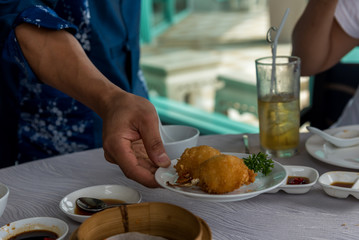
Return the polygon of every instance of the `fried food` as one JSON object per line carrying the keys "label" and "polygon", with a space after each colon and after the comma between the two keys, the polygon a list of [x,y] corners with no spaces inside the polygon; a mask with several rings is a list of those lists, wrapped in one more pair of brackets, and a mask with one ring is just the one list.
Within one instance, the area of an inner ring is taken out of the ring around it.
{"label": "fried food", "polygon": [[198,173],[199,165],[203,162],[212,157],[221,154],[221,152],[220,151],[212,147],[206,145],[203,145],[194,147],[190,148],[187,148],[183,153],[174,167],[176,170],[179,177],[179,181],[178,179],[177,182],[182,182],[191,181],[191,179],[199,178],[198,177]]}
{"label": "fried food", "polygon": [[222,154],[213,157],[203,162],[199,167],[199,185],[203,191],[214,194],[221,194],[231,192],[245,184],[247,185],[254,182],[257,174],[252,170],[247,167],[242,159],[231,155]]}
{"label": "fried food", "polygon": [[205,192],[212,194],[222,194],[234,191],[243,185],[247,185],[254,182],[257,174],[252,170],[248,168],[243,159],[237,157],[232,155],[223,154],[218,150],[212,147],[205,145],[189,148],[185,150],[174,167],[178,175],[178,178],[173,186],[198,186]]}

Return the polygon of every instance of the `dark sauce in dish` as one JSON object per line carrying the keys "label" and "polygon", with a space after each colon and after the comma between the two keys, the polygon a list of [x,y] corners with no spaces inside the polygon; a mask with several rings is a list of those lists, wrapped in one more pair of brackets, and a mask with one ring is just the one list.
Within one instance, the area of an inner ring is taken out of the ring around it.
{"label": "dark sauce in dish", "polygon": [[23,232],[16,235],[8,239],[11,240],[54,240],[58,238],[59,236],[55,233],[51,231],[45,230],[33,230],[31,231]]}
{"label": "dark sauce in dish", "polygon": [[338,182],[340,181],[331,183],[332,186],[335,186],[347,188],[351,188],[354,184],[354,182]]}
{"label": "dark sauce in dish", "polygon": [[300,176],[288,176],[287,180],[287,184],[290,185],[294,185],[309,184],[310,182],[309,178]]}
{"label": "dark sauce in dish", "polygon": [[[96,212],[91,212],[83,210],[77,206],[77,203],[74,210],[74,213],[78,215],[82,215],[89,216],[94,214]],[[126,202],[121,200],[115,199],[100,199],[103,201],[107,204],[118,204]]]}

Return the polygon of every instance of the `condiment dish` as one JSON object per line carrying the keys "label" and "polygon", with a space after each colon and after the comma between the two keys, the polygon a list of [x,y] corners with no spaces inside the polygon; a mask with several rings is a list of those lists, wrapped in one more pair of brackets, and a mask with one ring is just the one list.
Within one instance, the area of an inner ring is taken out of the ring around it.
{"label": "condiment dish", "polygon": [[69,217],[74,220],[78,222],[83,222],[91,216],[91,213],[88,213],[88,215],[83,215],[76,205],[76,200],[80,197],[91,197],[100,199],[115,200],[124,202],[129,203],[139,203],[142,197],[140,193],[136,190],[126,186],[118,185],[98,185],[96,186],[92,186],[77,190],[69,194],[63,198],[60,202],[59,206],[62,211]]}
{"label": "condiment dish", "polygon": [[1,217],[7,205],[8,198],[9,194],[9,188],[5,185],[1,183],[0,184],[0,217]]}
{"label": "condiment dish", "polygon": [[359,199],[359,172],[337,171],[330,171],[332,172],[327,172],[321,175],[318,181],[322,187],[325,193],[331,196],[338,198],[346,198],[350,195],[354,196],[355,198]]}
{"label": "condiment dish", "polygon": [[199,135],[200,134],[199,130],[193,127],[181,125],[163,125],[163,130],[165,131],[167,135],[171,137],[171,141],[164,142],[164,145],[166,152],[170,159],[175,159],[180,158],[181,154],[185,151],[186,148],[188,148],[196,146],[198,141]]}
{"label": "condiment dish", "polygon": [[33,218],[28,218],[20,220],[7,224],[0,228],[0,239],[5,240],[12,238],[21,234],[27,233],[31,233],[31,231],[41,231],[55,233],[57,236],[56,240],[61,240],[66,239],[69,229],[68,225],[64,221],[57,218],[49,217],[35,217]]}
{"label": "condiment dish", "polygon": [[[284,165],[284,167],[287,173],[287,181],[286,181],[281,185],[277,188],[269,192],[270,193],[275,193],[281,190],[289,194],[303,194],[308,192],[317,181],[319,177],[319,174],[317,170],[313,168],[305,166]],[[291,178],[292,179],[296,179],[293,181],[296,183],[290,183]],[[307,180],[306,183],[300,183],[304,180]]]}

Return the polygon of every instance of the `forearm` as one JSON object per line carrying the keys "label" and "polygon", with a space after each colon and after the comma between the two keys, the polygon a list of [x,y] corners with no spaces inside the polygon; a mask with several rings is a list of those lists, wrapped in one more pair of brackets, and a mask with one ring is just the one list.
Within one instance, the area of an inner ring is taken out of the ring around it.
{"label": "forearm", "polygon": [[101,116],[110,100],[109,99],[113,92],[125,92],[113,84],[102,74],[101,74],[88,58],[78,41],[69,33],[63,30],[57,31],[40,28],[27,24],[21,24],[16,29],[16,35],[19,43],[24,55],[33,71],[41,81],[65,93],[81,102],[91,108]]}
{"label": "forearm", "polygon": [[335,20],[334,18],[335,10],[338,0],[310,0],[307,7],[298,21],[293,31],[292,40],[293,50],[292,55],[299,56],[302,60],[302,75],[309,75],[323,70],[327,64],[326,62],[331,51],[332,45],[331,39],[332,29]]}

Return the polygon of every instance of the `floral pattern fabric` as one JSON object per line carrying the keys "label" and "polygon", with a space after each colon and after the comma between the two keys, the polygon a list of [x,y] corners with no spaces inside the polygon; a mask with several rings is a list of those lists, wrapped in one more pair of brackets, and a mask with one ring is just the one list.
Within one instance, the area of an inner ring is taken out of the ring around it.
{"label": "floral pattern fabric", "polygon": [[[97,115],[88,108],[65,94],[49,86],[42,83],[38,80],[23,56],[15,36],[13,28],[9,35],[3,49],[2,59],[15,64],[21,69],[17,75],[18,87],[16,92],[18,112],[17,138],[18,142],[17,151],[18,152],[16,161],[20,163],[46,157],[88,149],[101,146],[101,121]],[[37,4],[27,8],[19,14],[15,21],[14,26],[25,22],[41,27],[57,30],[64,29],[74,34],[86,52],[90,57],[93,50],[91,44],[93,40],[100,41],[94,37],[100,38],[93,31],[90,7],[88,0],[59,0],[54,8],[41,4]],[[139,86],[140,90],[123,88],[127,91],[138,92],[147,98],[146,87],[142,78],[128,80],[125,73],[119,73],[119,77],[112,77],[126,87],[127,81],[133,81],[132,86]],[[126,56],[120,65],[127,65]],[[140,77],[140,69],[135,69],[138,73]],[[114,75],[110,72],[109,77]]]}

